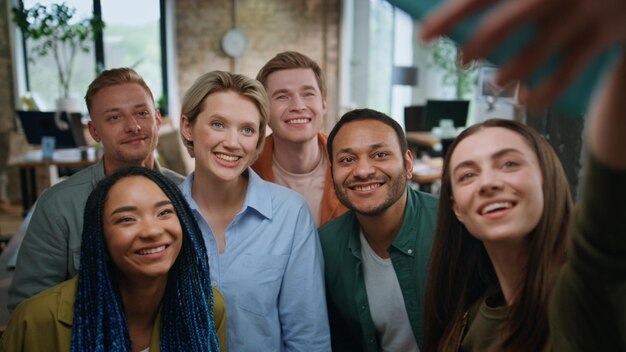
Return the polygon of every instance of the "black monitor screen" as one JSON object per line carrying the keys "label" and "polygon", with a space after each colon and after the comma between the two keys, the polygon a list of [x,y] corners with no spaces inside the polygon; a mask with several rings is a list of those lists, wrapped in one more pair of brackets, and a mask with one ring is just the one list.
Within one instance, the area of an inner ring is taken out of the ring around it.
{"label": "black monitor screen", "polygon": [[426,106],[426,117],[425,130],[430,131],[434,127],[439,126],[439,121],[443,119],[449,119],[453,121],[455,127],[461,127],[466,126],[469,107],[469,101],[465,100],[428,100]]}
{"label": "black monitor screen", "polygon": [[55,148],[73,148],[86,145],[86,141],[83,132],[83,127],[80,113],[61,113],[60,119],[69,125],[69,129],[62,129],[58,127],[54,120],[55,112],[25,111],[16,111],[29,144],[36,145],[41,144],[42,137],[47,136],[55,137]]}

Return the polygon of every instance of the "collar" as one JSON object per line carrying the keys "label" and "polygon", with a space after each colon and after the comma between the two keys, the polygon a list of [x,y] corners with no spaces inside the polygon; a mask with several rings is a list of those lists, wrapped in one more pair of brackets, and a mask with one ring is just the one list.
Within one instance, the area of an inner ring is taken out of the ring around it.
{"label": "collar", "polygon": [[[390,253],[396,250],[408,256],[415,257],[416,251],[418,225],[421,221],[422,213],[417,205],[417,193],[407,186],[407,199],[402,223],[401,227],[389,249]],[[359,236],[361,228],[357,218],[351,209],[348,214],[352,223],[352,229],[351,234],[348,239],[348,247],[354,257],[361,259],[361,245]]]}
{"label": "collar", "polygon": [[[249,208],[255,211],[266,218],[271,219],[273,214],[272,209],[272,198],[268,198],[268,194],[271,194],[271,184],[262,180],[249,166],[245,171],[248,175],[248,185],[243,205],[240,213],[244,212]],[[200,213],[199,208],[192,196],[192,186],[195,176],[195,171],[188,176],[179,187],[193,210]]]}

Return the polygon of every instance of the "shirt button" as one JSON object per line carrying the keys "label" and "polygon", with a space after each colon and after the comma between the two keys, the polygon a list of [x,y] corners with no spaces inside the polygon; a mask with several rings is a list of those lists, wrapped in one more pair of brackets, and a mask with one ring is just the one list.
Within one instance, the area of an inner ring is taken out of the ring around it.
{"label": "shirt button", "polygon": [[412,249],[408,249],[407,253],[408,251],[408,254],[412,254],[413,250],[412,252]]}
{"label": "shirt button", "polygon": [[362,305],[361,309],[364,310],[366,309],[366,305]]}

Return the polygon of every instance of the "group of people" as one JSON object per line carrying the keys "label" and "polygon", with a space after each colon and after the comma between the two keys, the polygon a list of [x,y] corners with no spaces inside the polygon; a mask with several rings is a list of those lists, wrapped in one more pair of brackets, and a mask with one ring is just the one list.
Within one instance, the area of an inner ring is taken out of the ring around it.
{"label": "group of people", "polygon": [[[625,188],[626,170],[626,121],[619,116],[626,104],[620,95],[626,90],[626,54],[622,54],[605,81],[589,115],[589,158],[580,205],[575,211],[558,155],[540,135],[522,123],[493,119],[467,128],[455,139],[445,157],[439,198],[408,187],[414,163],[401,126],[386,114],[370,109],[357,109],[344,114],[327,137],[321,131],[326,111],[326,90],[323,72],[317,63],[299,52],[282,52],[267,62],[255,78],[216,70],[200,76],[184,94],[180,119],[180,138],[195,162],[194,171],[186,178],[160,166],[153,156],[161,120],[149,88],[135,71],[125,68],[104,71],[91,83],[85,98],[91,119],[87,128],[94,139],[105,147],[101,161],[44,192],[37,203],[18,258],[10,293],[11,320],[0,342],[0,351],[225,351],[459,351],[620,350],[626,348],[626,317],[622,306],[626,297]],[[543,4],[530,0],[522,10],[510,2],[485,19],[485,26],[468,45],[475,57],[487,55],[498,32],[532,19],[504,22],[500,19]],[[426,40],[444,32],[483,3],[479,0],[452,1],[423,25]],[[576,67],[558,74],[539,91],[552,97],[577,73]],[[523,79],[530,71],[514,58],[503,73],[505,79]],[[626,31],[619,37],[604,23],[593,24],[610,38],[603,42],[626,44]],[[546,25],[542,30],[551,38],[565,33]],[[574,51],[576,61],[588,58],[586,53]],[[569,49],[566,44],[541,51]]]}

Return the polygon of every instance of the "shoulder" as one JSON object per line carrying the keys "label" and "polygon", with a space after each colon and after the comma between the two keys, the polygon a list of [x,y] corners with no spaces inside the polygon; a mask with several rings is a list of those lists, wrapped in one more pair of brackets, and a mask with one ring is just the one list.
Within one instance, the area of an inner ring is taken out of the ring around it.
{"label": "shoulder", "polygon": [[[12,314],[10,324],[20,324],[25,322],[34,326],[42,326],[55,323],[58,318],[64,320],[63,313],[69,313],[73,316],[73,309],[77,278],[75,277],[57,285],[47,289],[20,303]],[[71,318],[66,322],[71,324]]]}
{"label": "shoulder", "polygon": [[432,194],[414,190],[414,189],[408,187],[409,196],[412,201],[413,205],[417,208],[422,208],[437,209],[438,205],[438,197]]}
{"label": "shoulder", "polygon": [[43,192],[38,198],[36,202],[35,211],[33,216],[36,217],[38,212],[42,210],[52,210],[59,213],[64,213],[66,209],[73,213],[76,207],[82,209],[95,185],[99,181],[105,176],[99,176],[98,165],[93,165],[78,172],[67,179],[51,187]]}
{"label": "shoulder", "polygon": [[186,177],[176,172],[166,168],[161,167],[163,168],[160,168],[161,173],[168,179],[173,182],[177,185],[180,185],[186,178]]}
{"label": "shoulder", "polygon": [[340,239],[346,239],[358,229],[358,223],[353,211],[348,211],[342,215],[327,222],[321,226],[318,230],[320,237],[320,241],[323,247],[325,248],[337,245],[340,242],[344,241]]}

